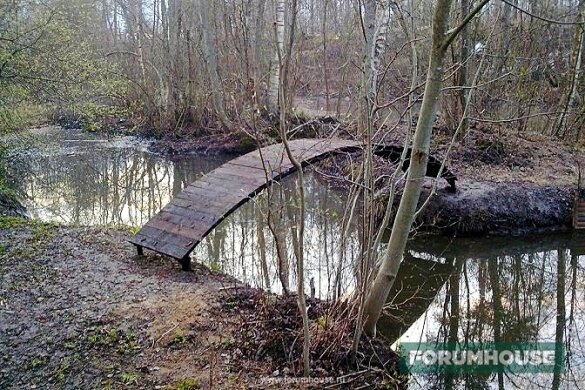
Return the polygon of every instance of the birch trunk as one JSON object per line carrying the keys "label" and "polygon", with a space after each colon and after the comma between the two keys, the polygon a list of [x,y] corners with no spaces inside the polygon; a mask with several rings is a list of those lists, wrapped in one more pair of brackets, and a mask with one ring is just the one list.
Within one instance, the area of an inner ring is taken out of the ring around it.
{"label": "birch trunk", "polygon": [[275,55],[271,66],[269,91],[268,95],[269,109],[274,112],[279,112],[279,93],[281,81],[281,76],[282,64],[284,56],[285,17],[286,0],[276,0],[275,7],[275,41],[276,45],[275,50]]}

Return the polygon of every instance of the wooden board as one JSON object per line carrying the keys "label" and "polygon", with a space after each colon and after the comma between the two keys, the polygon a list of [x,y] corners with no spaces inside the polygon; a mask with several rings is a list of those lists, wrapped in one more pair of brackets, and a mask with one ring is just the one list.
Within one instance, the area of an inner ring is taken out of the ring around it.
{"label": "wooden board", "polygon": [[[283,144],[274,144],[249,153],[230,161],[215,169],[189,185],[144,226],[130,241],[140,249],[147,248],[180,259],[187,257],[198,243],[222,221],[239,207],[272,183],[294,173],[296,169],[290,160]],[[300,139],[289,141],[291,154],[305,166],[335,154],[354,152],[362,150],[361,143],[356,141],[336,139]],[[398,152],[402,150],[401,146],[381,145],[374,145],[375,152],[386,153],[393,148]]]}
{"label": "wooden board", "polygon": [[[138,247],[150,249],[178,259],[186,257],[206,235],[225,218],[240,206],[267,186],[294,172],[295,168],[286,153],[283,144],[276,144],[252,152],[230,161],[215,169],[189,185],[144,226],[130,241]],[[354,141],[331,139],[301,139],[290,141],[290,148],[293,155],[305,165],[333,153],[359,150],[360,144]]]}

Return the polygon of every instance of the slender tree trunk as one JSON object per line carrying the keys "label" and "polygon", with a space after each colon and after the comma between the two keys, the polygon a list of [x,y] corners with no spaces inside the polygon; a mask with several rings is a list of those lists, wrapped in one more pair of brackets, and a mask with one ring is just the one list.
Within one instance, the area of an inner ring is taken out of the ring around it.
{"label": "slender tree trunk", "polygon": [[[418,122],[414,136],[410,165],[404,190],[394,223],[389,243],[378,272],[367,297],[363,314],[364,322],[364,329],[368,335],[375,336],[376,332],[376,325],[389,292],[394,282],[401,262],[416,210],[425,176],[429,153],[433,125],[439,105],[440,94],[444,72],[444,62],[447,49],[459,30],[447,34],[448,28],[449,16],[452,0],[438,0],[433,16],[431,52],[424,95]],[[468,22],[489,0],[483,0],[463,22]]]}
{"label": "slender tree trunk", "polygon": [[378,78],[380,71],[380,62],[385,49],[387,26],[387,9],[388,5],[386,0],[367,1],[365,8],[365,23],[367,27],[366,35],[365,72],[364,76],[365,90],[365,99],[362,113],[364,134],[364,160],[363,164],[364,180],[362,226],[363,224],[361,258],[358,277],[359,307],[352,347],[353,355],[356,356],[362,331],[363,312],[365,308],[364,302],[374,264],[374,210],[373,149],[374,117],[377,107]]}
{"label": "slender tree trunk", "polygon": [[272,112],[277,112],[284,107],[279,107],[279,92],[281,81],[282,66],[284,57],[285,16],[286,0],[276,0],[275,7],[275,13],[274,34],[276,46],[274,58],[271,66],[269,92],[268,96],[269,108]]}
{"label": "slender tree trunk", "polygon": [[289,80],[292,60],[296,29],[298,9],[298,0],[291,0],[290,5],[290,23],[288,37],[288,43],[285,49],[284,59],[281,58],[281,83],[285,86],[281,90],[282,96],[280,96],[280,109],[286,113],[288,112],[291,106],[291,86]]}
{"label": "slender tree trunk", "polygon": [[136,44],[136,49],[141,75],[141,83],[144,88],[146,88],[146,71],[143,46],[143,33],[142,0],[130,0],[130,16],[127,20],[127,22],[131,20],[130,24],[127,26],[130,33],[131,33]]}
{"label": "slender tree trunk", "polygon": [[[570,109],[577,107],[580,103],[580,98],[578,90],[578,87],[581,76],[581,71],[583,52],[585,44],[585,29],[582,24],[576,24],[574,34],[573,51],[574,63],[569,89],[562,102],[563,107],[562,112],[555,123],[555,127],[552,134],[556,136],[564,134]],[[577,23],[583,23],[585,10],[585,0],[580,0],[578,7],[578,15],[576,19]]]}
{"label": "slender tree trunk", "polygon": [[199,0],[199,13],[201,25],[204,50],[206,61],[206,67],[208,76],[210,81],[211,91],[215,112],[222,125],[225,129],[229,129],[231,124],[225,111],[222,94],[222,89],[217,68],[217,51],[214,44],[214,40],[209,22],[209,14],[208,10],[211,5],[205,0]]}
{"label": "slender tree trunk", "polygon": [[[288,144],[285,120],[285,113],[281,109],[280,116],[280,123],[281,135],[286,152],[289,159],[298,171],[297,187],[297,196],[293,198],[293,207],[298,211],[295,213],[291,213],[290,217],[293,245],[296,262],[297,296],[297,302],[303,325],[303,375],[306,377],[310,376],[310,331],[308,314],[305,295],[304,272],[304,242],[305,220],[305,204],[304,175],[302,165],[292,152]],[[284,97],[283,84],[281,82],[281,104],[283,104]]]}
{"label": "slender tree trunk", "polygon": [[[460,54],[461,69],[459,70],[458,84],[461,88],[459,92],[459,106],[462,117],[465,115],[465,110],[469,97],[469,90],[466,88],[468,84],[470,45],[469,29],[467,25],[465,25],[460,34],[460,46],[461,44]],[[459,138],[462,142],[465,140],[469,124],[467,119],[464,116],[461,120]],[[470,0],[461,0],[461,12],[462,18],[469,14],[470,8]]]}
{"label": "slender tree trunk", "polygon": [[117,47],[118,39],[118,5],[117,0],[113,0],[113,24],[112,29],[113,41],[114,47]]}
{"label": "slender tree trunk", "polygon": [[[297,291],[297,303],[302,320],[303,328],[303,373],[305,377],[310,376],[310,332],[304,285],[304,243],[305,221],[305,201],[304,176],[302,164],[292,152],[288,143],[286,117],[286,99],[289,94],[288,87],[288,75],[294,40],[294,33],[296,25],[297,0],[292,0],[292,9],[291,28],[285,63],[283,65],[282,49],[278,46],[278,55],[280,75],[278,88],[279,112],[279,125],[280,135],[288,158],[298,172],[297,187],[296,185],[297,195],[292,200],[292,205],[297,211],[289,216],[294,253],[296,261]],[[279,0],[276,8],[282,7],[282,11],[277,10],[277,14],[282,14],[282,34],[284,38],[284,4]],[[279,33],[278,18],[277,18],[277,41]]]}
{"label": "slender tree trunk", "polygon": [[264,104],[266,96],[260,86],[261,84],[262,57],[262,33],[265,23],[264,21],[265,13],[266,0],[258,0],[257,6],[255,12],[256,12],[255,19],[255,26],[253,40],[253,53],[254,62],[253,67],[254,71],[254,92],[258,100],[260,97]]}
{"label": "slender tree trunk", "polygon": [[322,24],[322,33],[323,55],[323,60],[322,64],[323,68],[323,76],[325,88],[326,100],[326,112],[328,113],[330,110],[330,98],[328,74],[327,42],[327,29],[326,31],[327,23],[327,12],[328,0],[324,0],[322,5],[323,9]]}
{"label": "slender tree trunk", "polygon": [[163,18],[167,20],[163,25],[163,44],[165,47],[167,57],[164,62],[167,74],[166,81],[164,113],[163,116],[164,120],[174,122],[178,115],[179,78],[180,60],[181,62],[180,49],[181,35],[180,30],[181,26],[182,0],[168,0],[168,4],[161,3],[161,14],[166,15],[166,19],[163,15]]}

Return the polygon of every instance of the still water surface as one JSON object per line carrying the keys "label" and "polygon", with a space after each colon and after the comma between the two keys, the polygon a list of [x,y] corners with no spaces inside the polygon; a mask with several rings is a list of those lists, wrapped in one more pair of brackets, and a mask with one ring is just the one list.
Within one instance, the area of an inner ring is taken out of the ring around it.
{"label": "still water surface", "polygon": [[[552,388],[585,388],[585,382],[585,277],[585,237],[569,233],[515,238],[448,239],[433,237],[412,240],[380,326],[382,333],[391,340],[410,341],[457,340],[464,342],[493,340],[498,341],[524,340],[559,341],[567,348],[566,370],[556,378],[553,374],[531,375],[493,375],[482,377],[415,376],[411,388],[499,388]],[[187,156],[165,157],[148,152],[146,143],[131,137],[104,138],[78,131],[51,127],[29,131],[26,147],[10,161],[10,167],[31,216],[42,220],[81,225],[122,225],[141,226],[193,180],[227,161],[230,157]],[[346,199],[345,193],[333,189],[314,172],[307,175],[306,280],[310,280],[317,297],[327,298],[348,293],[355,287],[354,263],[359,251],[358,226],[351,226],[344,255],[340,256],[341,221]],[[215,269],[220,269],[252,285],[279,292],[273,245],[259,205],[266,197],[260,196],[256,202],[249,202],[221,224],[196,249],[193,258]],[[269,272],[264,275],[259,260],[259,235],[265,236]],[[282,183],[285,190],[293,188],[294,177],[290,177]]]}

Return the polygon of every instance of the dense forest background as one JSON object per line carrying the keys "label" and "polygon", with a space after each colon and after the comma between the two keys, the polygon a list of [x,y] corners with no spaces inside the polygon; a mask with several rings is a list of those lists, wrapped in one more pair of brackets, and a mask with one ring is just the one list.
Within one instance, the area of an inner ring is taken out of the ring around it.
{"label": "dense forest background", "polygon": [[[271,74],[277,62],[285,62],[286,97],[284,111],[310,117],[318,109],[321,115],[335,115],[347,124],[356,123],[363,95],[364,59],[369,46],[365,44],[369,22],[367,9],[372,0],[291,0],[286,3],[284,58],[276,56],[275,1],[267,0],[3,0],[0,7],[0,114],[2,131],[15,129],[48,116],[54,119],[65,116],[80,119],[89,130],[123,125],[128,128],[146,130],[155,135],[176,134],[200,135],[229,130],[249,130],[258,116],[270,111]],[[471,23],[449,49],[439,125],[453,131],[462,115],[465,96],[473,89],[468,115],[471,125],[500,126],[510,131],[535,131],[576,140],[580,135],[583,119],[582,89],[583,1],[515,1],[491,1]],[[389,127],[401,121],[409,104],[415,107],[422,93],[429,52],[432,1],[423,0],[384,2],[385,43],[376,90],[376,124]],[[451,12],[452,26],[474,5],[471,0],[461,0]],[[470,85],[483,58],[483,64],[474,86]]]}

